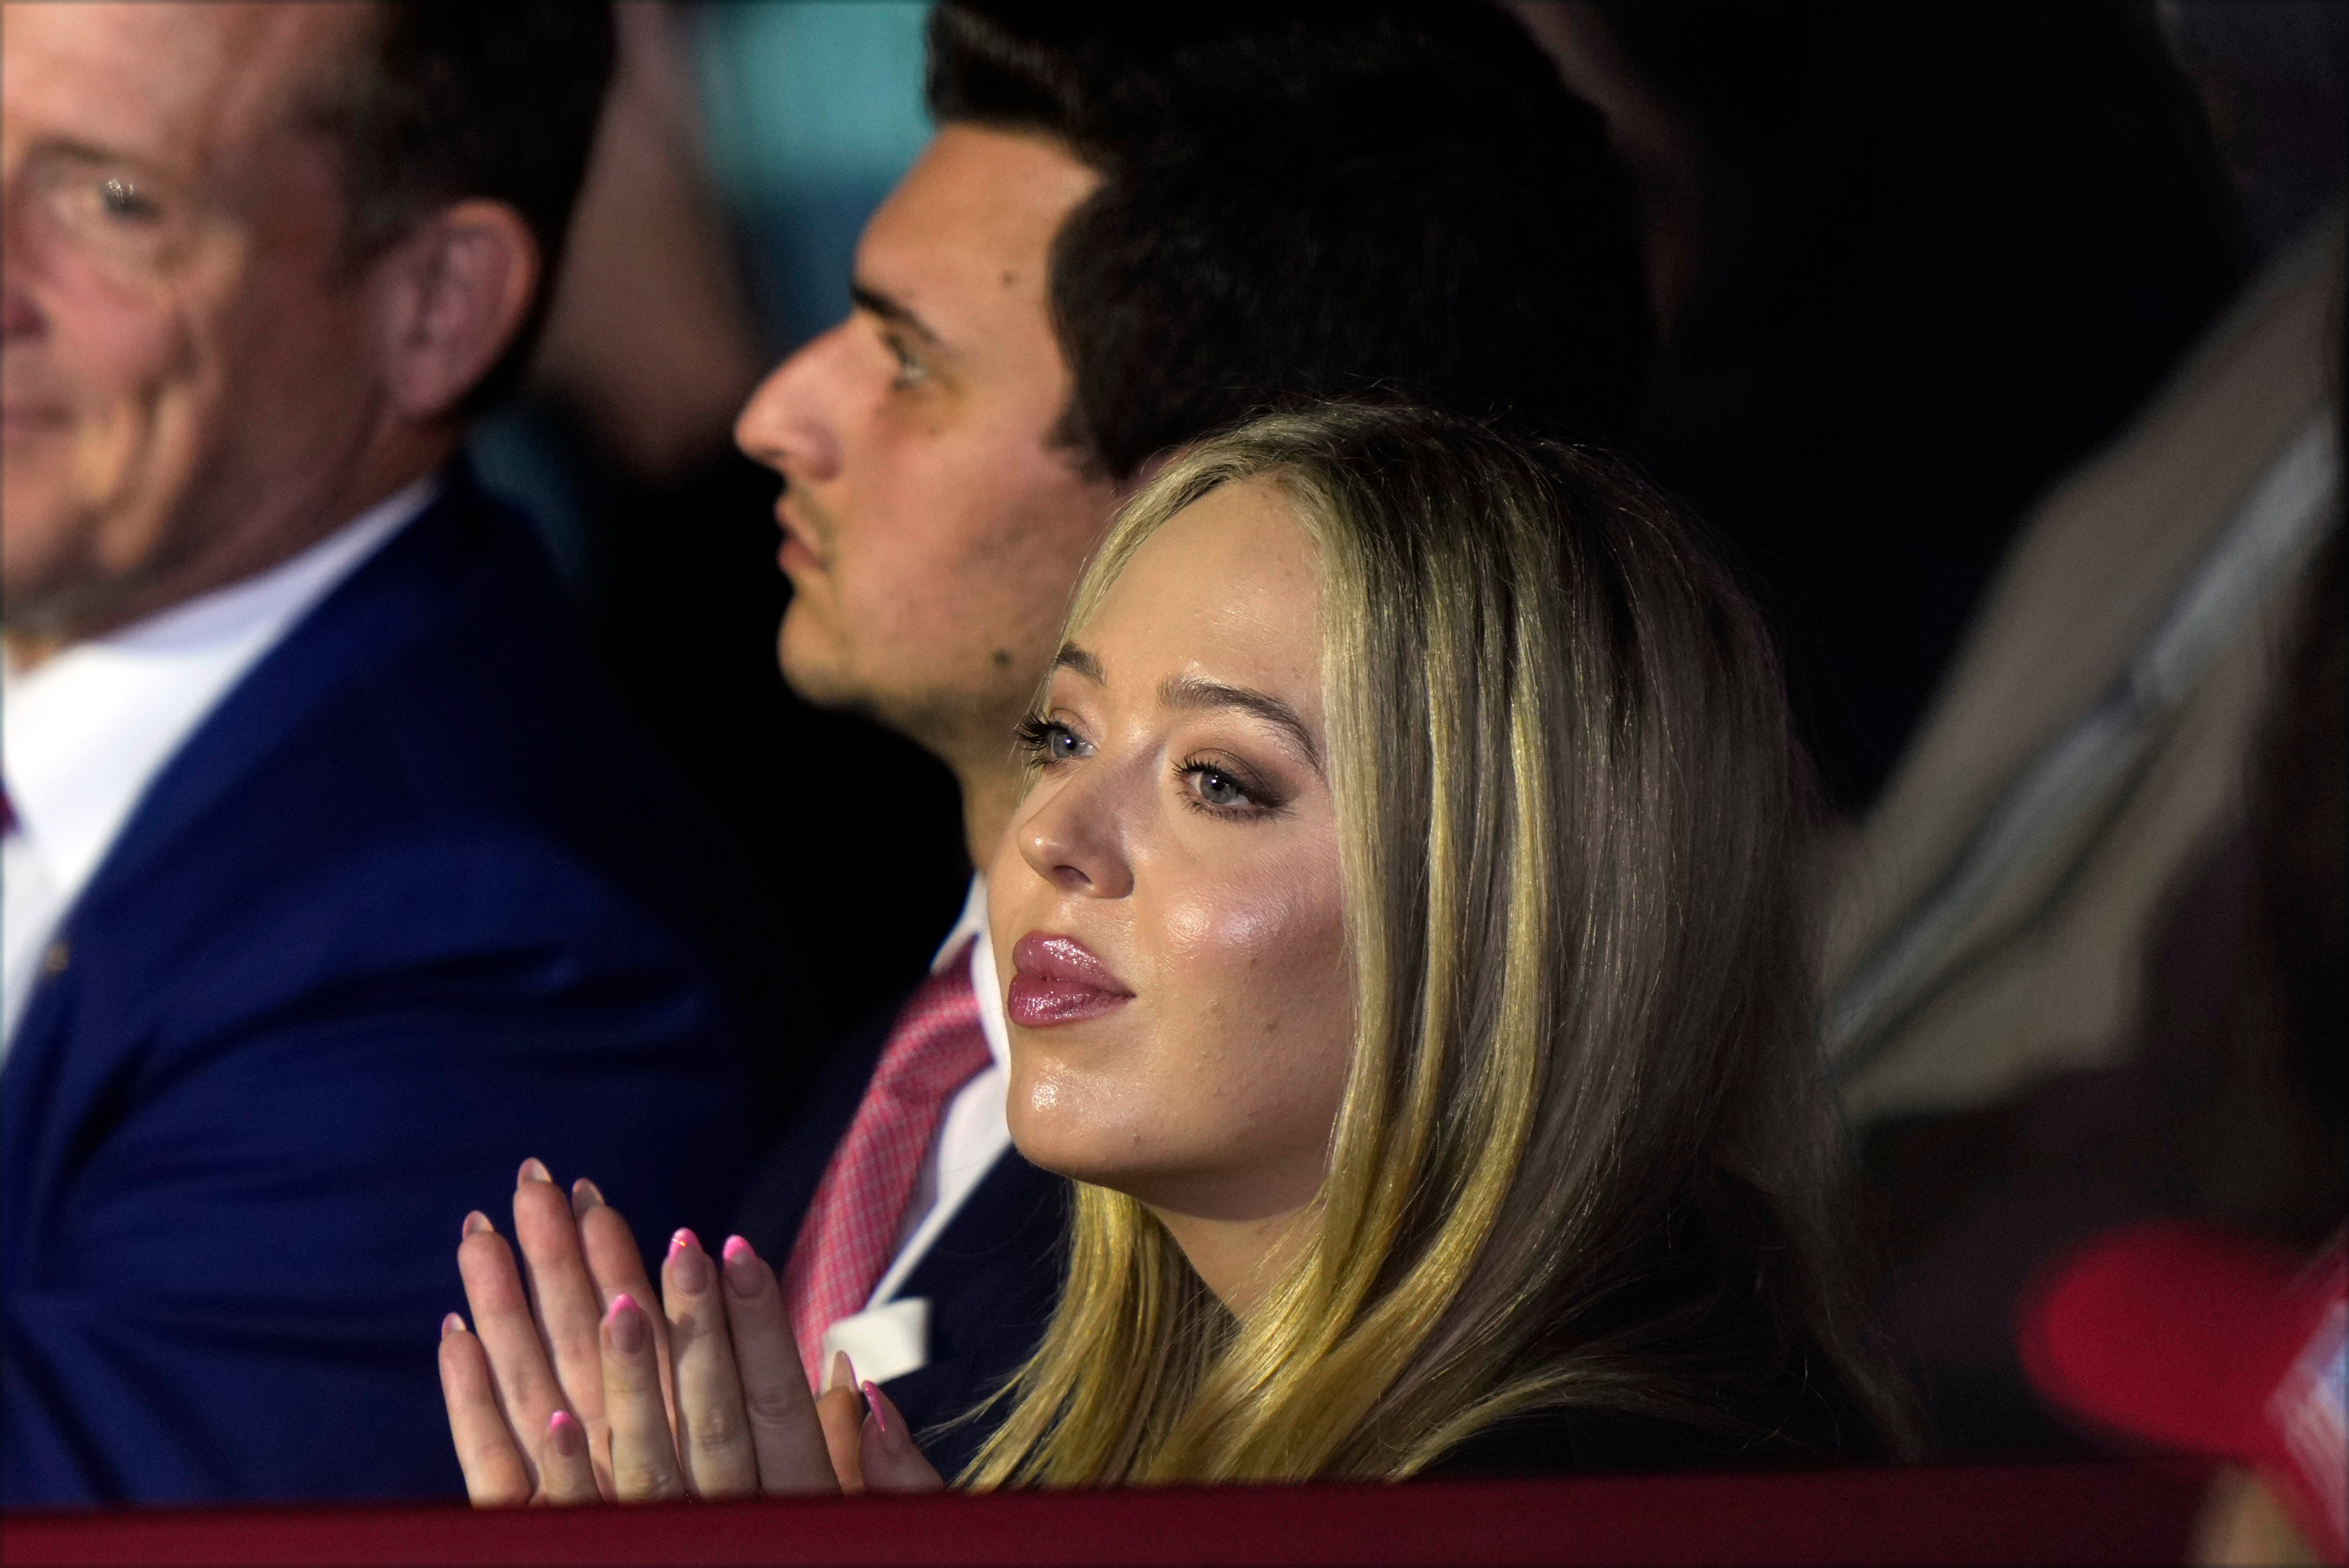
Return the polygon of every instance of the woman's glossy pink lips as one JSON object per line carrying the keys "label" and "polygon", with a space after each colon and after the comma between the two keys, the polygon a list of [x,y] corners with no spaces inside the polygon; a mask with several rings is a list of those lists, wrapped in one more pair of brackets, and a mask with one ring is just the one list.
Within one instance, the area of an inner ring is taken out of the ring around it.
{"label": "woman's glossy pink lips", "polygon": [[1013,953],[1015,974],[1008,990],[1007,1011],[1012,1022],[1026,1027],[1046,1027],[1099,1016],[1123,1006],[1133,995],[1094,954],[1071,936],[1030,932],[1017,942]]}

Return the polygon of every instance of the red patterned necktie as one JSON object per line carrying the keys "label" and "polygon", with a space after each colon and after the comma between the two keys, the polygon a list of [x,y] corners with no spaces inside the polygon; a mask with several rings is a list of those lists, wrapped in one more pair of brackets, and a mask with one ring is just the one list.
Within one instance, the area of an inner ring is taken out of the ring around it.
{"label": "red patterned necktie", "polygon": [[900,1012],[850,1125],[823,1173],[786,1265],[781,1283],[792,1328],[812,1386],[821,1386],[823,1336],[833,1323],[863,1310],[889,1264],[925,1153],[935,1137],[949,1098],[988,1064],[990,1057],[971,976],[971,942],[918,987]]}

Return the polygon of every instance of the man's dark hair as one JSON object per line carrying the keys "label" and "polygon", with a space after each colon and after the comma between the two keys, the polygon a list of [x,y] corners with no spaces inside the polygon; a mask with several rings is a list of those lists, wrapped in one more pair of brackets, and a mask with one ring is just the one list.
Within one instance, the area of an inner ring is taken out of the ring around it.
{"label": "man's dark hair", "polygon": [[1391,392],[1472,415],[1505,409],[1585,437],[1610,436],[1629,416],[1650,334],[1632,203],[1596,113],[1566,92],[1552,64],[1515,21],[1490,5],[1359,1],[1342,5],[1154,0],[1112,5],[1019,0],[942,0],[929,20],[928,102],[936,120],[1050,136],[1104,178],[1055,236],[1050,284],[1055,327],[1074,386],[1062,435],[1098,470],[1123,480],[1153,456],[1252,413],[1309,397]]}
{"label": "man's dark hair", "polygon": [[504,202],[522,215],[539,246],[543,271],[535,300],[515,341],[466,400],[470,409],[495,400],[518,380],[544,313],[613,69],[614,26],[609,5],[592,0],[390,0],[309,117],[339,144],[347,207],[347,249],[357,262],[377,255],[431,212],[458,201],[478,198]]}

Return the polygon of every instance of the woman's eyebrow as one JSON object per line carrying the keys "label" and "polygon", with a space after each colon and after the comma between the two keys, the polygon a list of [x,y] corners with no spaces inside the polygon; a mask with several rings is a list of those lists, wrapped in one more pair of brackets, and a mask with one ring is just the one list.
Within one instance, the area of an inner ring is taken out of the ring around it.
{"label": "woman's eyebrow", "polygon": [[1307,725],[1290,706],[1269,694],[1193,676],[1170,677],[1160,685],[1159,694],[1162,704],[1172,708],[1202,708],[1232,707],[1251,713],[1287,735],[1308,764],[1319,774],[1322,771],[1317,745]]}
{"label": "woman's eyebrow", "polygon": [[1098,659],[1092,653],[1078,645],[1070,644],[1063,645],[1055,655],[1052,665],[1056,669],[1066,668],[1097,684],[1106,684],[1105,674]]}

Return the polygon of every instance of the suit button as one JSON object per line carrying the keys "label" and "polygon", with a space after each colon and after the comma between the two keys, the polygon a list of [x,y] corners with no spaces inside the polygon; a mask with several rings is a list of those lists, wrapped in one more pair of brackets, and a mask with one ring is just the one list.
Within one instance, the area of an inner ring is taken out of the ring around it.
{"label": "suit button", "polygon": [[44,954],[42,965],[45,975],[54,976],[65,971],[70,963],[70,946],[67,941],[61,939],[51,942]]}

